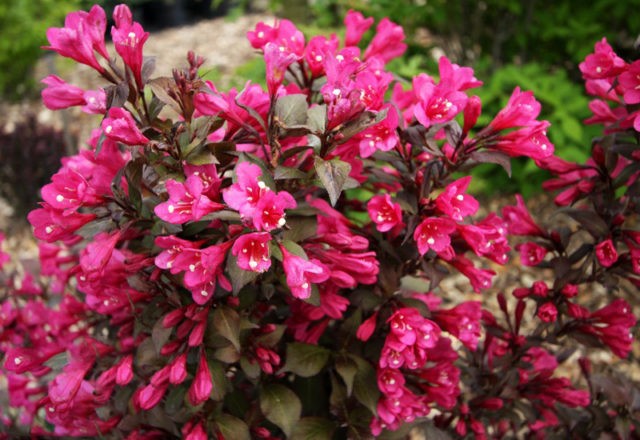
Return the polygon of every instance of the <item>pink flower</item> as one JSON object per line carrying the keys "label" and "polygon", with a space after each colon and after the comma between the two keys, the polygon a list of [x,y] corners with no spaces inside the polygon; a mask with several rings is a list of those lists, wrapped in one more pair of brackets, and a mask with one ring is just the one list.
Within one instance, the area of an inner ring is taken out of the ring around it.
{"label": "pink flower", "polygon": [[396,227],[403,225],[401,208],[399,204],[394,202],[388,194],[378,195],[371,198],[367,205],[367,210],[371,219],[376,225],[376,229],[381,232],[386,232]]}
{"label": "pink flower", "polygon": [[289,252],[282,244],[280,248],[283,254],[283,266],[286,277],[286,281],[287,285],[290,289],[293,296],[300,299],[306,299],[310,297],[311,293],[311,283],[320,283],[325,281],[329,278],[329,274],[326,268],[317,261],[309,261],[303,258]]}
{"label": "pink flower", "polygon": [[85,104],[84,93],[86,92],[80,88],[67,83],[59,77],[54,75],[50,75],[40,81],[47,86],[42,92],[42,99],[44,104],[48,109],[55,110],[63,109],[74,106],[83,105]]}
{"label": "pink flower", "polygon": [[247,31],[247,37],[249,41],[253,48],[257,49],[261,49],[269,42],[273,42],[277,37],[277,29],[268,25],[263,22],[259,22],[256,26],[255,31]]}
{"label": "pink flower", "polygon": [[172,384],[178,384],[182,383],[186,379],[187,375],[186,363],[187,355],[186,353],[182,353],[175,358],[170,364],[169,381]]}
{"label": "pink flower", "polygon": [[255,211],[252,218],[253,224],[256,230],[270,231],[281,228],[286,224],[285,213],[285,209],[291,209],[296,207],[296,201],[288,192],[282,191],[275,193],[272,191],[267,191],[262,194],[255,207]]}
{"label": "pink flower", "polygon": [[323,75],[325,69],[324,64],[328,53],[335,53],[339,44],[338,36],[332,35],[330,40],[323,36],[315,36],[311,38],[305,49],[304,58],[313,77],[319,77]]}
{"label": "pink flower", "polygon": [[521,263],[525,266],[535,266],[542,262],[544,258],[547,253],[547,249],[535,243],[531,242],[526,242],[517,247],[520,253],[520,257]]}
{"label": "pink flower", "polygon": [[256,165],[246,162],[241,162],[236,166],[235,171],[238,180],[223,193],[224,201],[233,209],[237,210],[243,218],[250,218],[256,230],[269,231],[283,227],[286,222],[284,210],[296,207],[295,199],[285,191],[275,193],[258,178],[262,175],[261,169]]}
{"label": "pink flower", "polygon": [[257,233],[251,233],[242,235],[236,239],[231,250],[233,255],[237,257],[237,263],[240,268],[247,271],[264,272],[269,269],[271,265],[271,261],[269,249],[269,243],[271,240],[271,235],[266,232],[259,232]]}
{"label": "pink flower", "polygon": [[125,4],[116,5],[113,15],[115,23],[111,30],[111,33],[115,48],[118,53],[122,58],[125,64],[132,72],[136,81],[137,86],[141,89],[143,85],[142,80],[143,46],[150,34],[144,31],[142,27],[139,23],[133,21],[131,12]]}
{"label": "pink flower", "polygon": [[454,88],[452,84],[442,83],[436,85],[431,78],[424,74],[420,74],[413,79],[414,90],[418,100],[414,108],[414,116],[420,123],[426,127],[436,124],[441,124],[453,120],[457,114],[463,111],[467,103],[468,99],[466,94]]}
{"label": "pink flower", "polygon": [[60,240],[68,240],[74,238],[74,232],[87,223],[96,218],[95,214],[84,214],[78,213],[66,214],[51,207],[50,205],[43,203],[41,208],[31,211],[28,215],[28,220],[34,228],[34,234],[37,238],[50,243]]}
{"label": "pink flower", "polygon": [[526,127],[510,132],[501,136],[496,144],[492,145],[492,148],[505,153],[512,157],[525,156],[537,160],[544,160],[552,156],[554,152],[554,146],[546,136],[546,130],[550,124],[546,121],[534,121]]}
{"label": "pink flower", "polygon": [[443,192],[436,198],[435,203],[438,209],[443,213],[449,216],[454,220],[458,221],[462,221],[464,217],[475,214],[479,207],[478,201],[473,197],[464,193],[468,187],[471,180],[471,176],[467,176],[453,182],[446,186]]}
{"label": "pink flower", "polygon": [[616,262],[618,258],[618,254],[614,245],[611,239],[606,240],[601,242],[595,246],[595,250],[596,256],[601,265],[607,268],[611,266]]}
{"label": "pink flower", "polygon": [[503,208],[502,215],[508,225],[509,233],[516,235],[544,236],[545,235],[543,231],[536,223],[531,216],[521,195],[517,194],[516,197],[517,202],[516,206],[508,206]]}
{"label": "pink flower", "polygon": [[466,346],[472,350],[476,350],[481,333],[480,323],[481,315],[481,303],[476,301],[467,301],[456,306],[449,310],[442,309],[433,312],[433,318],[438,325],[444,330],[455,336]]}
{"label": "pink flower", "polygon": [[81,109],[84,112],[88,114],[100,114],[104,115],[107,111],[106,96],[106,92],[101,88],[94,90],[88,90],[84,92],[83,97],[85,103]]}
{"label": "pink flower", "polygon": [[117,365],[116,376],[116,383],[121,386],[126,385],[133,379],[133,368],[132,370],[133,357],[132,355],[128,355],[123,358],[120,361]]}
{"label": "pink flower", "polygon": [[375,329],[377,320],[378,312],[375,312],[360,325],[357,330],[356,337],[362,341],[366,342],[372,335]]}
{"label": "pink flower", "polygon": [[283,83],[286,71],[290,65],[298,60],[299,56],[293,53],[283,50],[282,47],[270,42],[263,47],[266,72],[266,78],[269,95],[273,97],[275,96],[278,89]]}
{"label": "pink flower", "polygon": [[544,322],[549,323],[556,321],[558,312],[556,306],[551,302],[546,302],[539,307],[537,312],[537,316]]}
{"label": "pink flower", "polygon": [[123,108],[117,107],[111,107],[106,118],[102,122],[102,130],[107,137],[117,142],[132,146],[137,145],[146,145],[150,140],[144,136],[138,128],[136,123],[131,114]]}
{"label": "pink flower", "polygon": [[450,235],[456,230],[456,224],[450,219],[442,217],[427,218],[421,222],[415,230],[414,235],[414,240],[416,241],[419,252],[421,256],[432,249],[439,254],[442,254],[443,258],[447,259],[453,256],[453,251],[450,245],[451,239]]}
{"label": "pink flower", "polygon": [[387,109],[388,113],[384,120],[358,134],[356,138],[359,142],[360,155],[364,158],[372,156],[377,151],[389,151],[396,147],[400,141],[399,140],[396,130],[398,126],[398,115],[396,109],[390,106],[386,106],[382,109]]}
{"label": "pink flower", "polygon": [[102,74],[104,70],[97,60],[94,51],[98,51],[105,59],[109,59],[104,40],[104,35],[106,28],[106,16],[104,11],[100,6],[94,5],[89,12],[80,11],[67,14],[64,28],[48,28],[47,35],[50,45],[43,48],[56,51],[62,56],[73,59],[78,62],[90,66]]}
{"label": "pink flower", "polygon": [[369,60],[372,58],[379,58],[385,63],[403,54],[408,47],[404,42],[405,36],[402,27],[392,22],[388,18],[384,18],[377,24],[376,32],[374,37],[365,51],[364,55],[364,59]]}
{"label": "pink flower", "polygon": [[85,275],[101,272],[110,260],[116,246],[122,235],[120,230],[117,230],[110,234],[106,233],[101,233],[95,236],[92,242],[89,243],[81,253],[80,258],[80,265]]}
{"label": "pink flower", "polygon": [[614,77],[618,74],[625,68],[626,64],[623,59],[617,56],[605,38],[595,44],[595,52],[587,56],[583,62],[578,65],[585,79],[598,79]]}
{"label": "pink flower", "polygon": [[210,213],[223,209],[224,205],[213,201],[203,194],[205,188],[202,179],[196,175],[190,175],[184,183],[179,182],[171,179],[167,180],[165,185],[169,196],[169,200],[159,204],[153,209],[156,215],[165,221],[175,224],[181,224],[191,221],[195,221]]}
{"label": "pink flower", "polygon": [[627,105],[640,103],[640,61],[635,61],[630,65],[628,69],[621,74],[618,79],[620,87],[623,89],[624,101]]}
{"label": "pink flower", "polygon": [[188,399],[191,404],[195,406],[199,405],[208,400],[212,390],[213,390],[213,384],[211,374],[205,353],[203,351],[200,356],[198,367],[191,385],[188,391]]}
{"label": "pink flower", "polygon": [[492,283],[491,281],[493,276],[495,276],[495,272],[487,269],[477,269],[470,260],[461,255],[458,255],[453,259],[448,262],[452,265],[466,277],[468,278],[475,292],[479,292],[490,287]]}
{"label": "pink flower", "polygon": [[373,17],[364,18],[364,16],[360,12],[349,10],[344,18],[344,22],[346,29],[345,42],[345,46],[356,46],[360,41],[364,33],[370,28],[374,21]]}
{"label": "pink flower", "polygon": [[258,179],[262,174],[261,168],[256,165],[245,161],[237,164],[234,171],[237,177],[236,182],[227,189],[223,194],[224,201],[233,209],[237,210],[242,217],[252,217],[256,206],[263,194],[271,190],[263,182]]}
{"label": "pink flower", "polygon": [[496,131],[517,127],[529,126],[535,121],[539,114],[541,109],[541,105],[534,97],[532,91],[521,92],[519,87],[516,87],[513,92],[507,104],[488,125]]}

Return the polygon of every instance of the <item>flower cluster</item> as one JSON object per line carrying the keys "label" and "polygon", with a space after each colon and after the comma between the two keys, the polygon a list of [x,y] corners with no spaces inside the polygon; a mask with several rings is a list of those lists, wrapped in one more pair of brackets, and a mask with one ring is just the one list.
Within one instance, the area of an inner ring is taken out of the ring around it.
{"label": "flower cluster", "polygon": [[[242,90],[223,91],[198,75],[205,60],[189,52],[188,66],[169,77],[152,78],[153,63],[142,52],[149,36],[124,4],[115,8],[111,33],[115,55],[105,43],[106,15],[99,6],[69,15],[63,27],[48,30],[49,49],[90,67],[105,81],[102,89],[84,90],[52,75],[44,80],[43,101],[52,110],[76,106],[103,119],[85,147],[67,159],[42,191],[42,205],[28,215],[40,248],[40,275],[6,269],[0,289],[0,349],[3,377],[0,394],[8,394],[9,408],[0,407],[0,417],[8,432],[16,435],[145,439],[183,437],[189,439],[362,438],[401,435],[401,428],[420,423],[461,436],[471,432],[479,438],[519,432],[580,435],[559,420],[561,412],[596,404],[595,397],[556,373],[561,361],[555,347],[571,337],[588,346],[606,347],[622,358],[630,352],[635,317],[624,299],[586,305],[579,292],[596,281],[612,289],[620,278],[639,284],[640,237],[637,228],[637,144],[619,136],[634,135],[634,70],[601,44],[582,70],[598,73],[587,85],[626,107],[612,110],[606,127],[618,141],[596,143],[592,160],[583,166],[558,159],[545,133],[550,123],[539,118],[541,106],[531,92],[516,89],[505,107],[484,127],[478,125],[482,102],[470,91],[482,85],[471,69],[440,58],[438,76],[422,74],[403,84],[384,67],[406,49],[402,27],[381,19],[371,40],[366,36],[375,21],[351,10],[345,18],[346,36],[308,38],[288,20],[259,24],[248,33],[249,43],[265,57],[266,88],[248,82]],[[579,230],[554,230],[536,223],[520,198],[516,206],[479,217],[480,203],[468,190],[472,178],[463,173],[481,163],[497,163],[508,169],[510,157],[526,156],[557,175],[546,187],[563,190],[558,199],[591,239],[579,245]],[[552,268],[555,281],[541,280],[513,291],[517,305],[510,310],[505,295],[498,295],[503,321],[476,301],[453,300],[439,284],[444,277],[460,274],[478,294],[491,288],[497,267],[509,261],[511,236],[528,237],[516,246],[523,265]],[[529,305],[529,318],[535,330],[522,323]],[[587,197],[590,207],[575,205]],[[0,269],[8,258],[0,252]]]}

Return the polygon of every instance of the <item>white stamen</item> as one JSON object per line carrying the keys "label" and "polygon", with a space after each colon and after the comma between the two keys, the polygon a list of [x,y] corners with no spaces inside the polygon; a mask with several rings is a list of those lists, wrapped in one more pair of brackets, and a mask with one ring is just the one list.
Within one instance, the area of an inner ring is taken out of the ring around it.
{"label": "white stamen", "polygon": [[429,245],[433,245],[435,242],[435,241],[431,236],[427,241],[427,242]]}
{"label": "white stamen", "polygon": [[309,284],[306,282],[304,283],[300,286],[304,289],[305,289],[309,288]]}
{"label": "white stamen", "polygon": [[108,125],[105,129],[105,133],[107,134],[111,133],[111,132],[113,128],[111,125]]}
{"label": "white stamen", "polygon": [[45,228],[45,232],[48,234],[51,234],[49,233],[53,232],[53,228],[50,226],[46,226]]}
{"label": "white stamen", "polygon": [[167,209],[169,213],[173,213],[175,211],[175,207],[173,205],[169,205]]}
{"label": "white stamen", "polygon": [[189,270],[192,272],[196,271],[195,270],[195,266],[194,264],[190,264],[189,266]]}
{"label": "white stamen", "polygon": [[462,194],[458,194],[456,197],[456,198],[458,201],[462,201],[464,200],[464,196]]}

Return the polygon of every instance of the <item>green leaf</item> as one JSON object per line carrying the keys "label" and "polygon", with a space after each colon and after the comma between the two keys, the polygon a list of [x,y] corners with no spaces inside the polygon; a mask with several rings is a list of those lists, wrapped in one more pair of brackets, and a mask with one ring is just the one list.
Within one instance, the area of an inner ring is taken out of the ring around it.
{"label": "green leaf", "polygon": [[209,360],[208,362],[212,380],[213,386],[210,396],[212,400],[217,401],[222,401],[226,394],[232,390],[231,384],[226,376],[225,367],[223,363],[213,360]]}
{"label": "green leaf", "polygon": [[50,368],[55,371],[61,371],[64,366],[68,365],[69,361],[68,360],[68,352],[64,351],[53,356],[43,363],[44,365]]}
{"label": "green leaf", "polygon": [[348,177],[351,170],[351,165],[338,159],[333,159],[329,161],[326,161],[319,157],[316,157],[314,163],[317,174],[322,184],[327,191],[329,195],[332,206],[335,206],[347,180]]}
{"label": "green leaf", "polygon": [[256,337],[255,341],[261,345],[268,347],[272,347],[276,345],[281,339],[287,326],[279,324],[275,324],[275,328],[274,331]]}
{"label": "green leaf", "polygon": [[294,242],[301,242],[308,238],[315,236],[317,233],[317,219],[313,217],[303,216],[295,216],[287,215],[287,224],[289,229],[284,230],[283,237],[286,240]]}
{"label": "green leaf", "polygon": [[234,310],[225,306],[220,306],[212,313],[212,324],[215,331],[233,344],[237,351],[240,351],[240,315]]}
{"label": "green leaf", "polygon": [[244,286],[252,282],[258,277],[259,273],[251,271],[247,271],[240,268],[237,263],[237,258],[231,253],[229,253],[227,259],[227,272],[231,281],[233,293],[236,296]]}
{"label": "green leaf", "polygon": [[220,432],[225,439],[244,440],[251,440],[251,437],[249,429],[247,425],[243,420],[228,414],[221,414],[214,419]]}
{"label": "green leaf", "polygon": [[260,394],[260,408],[264,416],[271,422],[278,426],[284,432],[285,436],[290,437],[295,425],[299,422],[302,410],[302,406],[300,401],[296,394],[288,388],[279,384],[267,384],[262,390]]}
{"label": "green leaf", "polygon": [[288,371],[302,377],[310,377],[319,373],[326,364],[330,355],[330,351],[325,348],[315,345],[300,343],[288,343],[287,347],[286,362],[281,371]]}
{"label": "green leaf", "polygon": [[359,402],[371,411],[372,414],[377,415],[377,404],[380,397],[380,392],[378,388],[375,369],[371,366],[369,362],[364,359],[354,355],[349,356],[354,360],[358,367],[358,373],[355,375],[353,387],[354,395]]}
{"label": "green leaf", "polygon": [[240,366],[243,371],[248,378],[253,379],[257,379],[260,375],[261,370],[257,362],[251,362],[243,355],[240,359]]}
{"label": "green leaf", "polygon": [[156,355],[159,356],[162,348],[166,343],[168,341],[173,329],[172,327],[166,328],[162,325],[163,319],[159,318],[155,324],[152,330],[152,336],[153,346],[155,350]]}
{"label": "green leaf", "polygon": [[304,417],[296,425],[292,433],[291,438],[293,440],[331,440],[336,427],[335,423],[327,419],[318,417]]}
{"label": "green leaf", "polygon": [[306,173],[297,168],[287,167],[279,165],[274,169],[273,176],[274,180],[302,179],[306,177]]}
{"label": "green leaf", "polygon": [[311,131],[317,134],[322,134],[325,132],[327,119],[326,113],[327,109],[325,104],[317,105],[310,108],[307,113],[307,125]]}
{"label": "green leaf", "polygon": [[306,97],[304,94],[290,94],[277,99],[274,112],[275,118],[279,121],[286,127],[297,126],[305,124],[307,120],[307,111],[308,107]]}
{"label": "green leaf", "polygon": [[338,355],[335,360],[335,367],[336,371],[340,376],[344,382],[346,386],[347,390],[347,396],[350,396],[352,393],[354,381],[355,377],[358,372],[358,364],[354,361],[348,357],[344,355]]}

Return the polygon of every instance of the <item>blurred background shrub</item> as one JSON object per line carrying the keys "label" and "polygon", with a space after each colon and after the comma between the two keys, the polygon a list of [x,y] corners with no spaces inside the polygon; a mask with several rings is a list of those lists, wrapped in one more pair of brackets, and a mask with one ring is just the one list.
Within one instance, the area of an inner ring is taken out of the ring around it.
{"label": "blurred background shrub", "polygon": [[38,123],[35,114],[27,114],[23,120],[10,129],[0,129],[0,195],[12,209],[12,218],[19,222],[25,222],[27,213],[36,208],[40,200],[39,193],[40,188],[49,182],[52,175],[60,168],[61,160],[68,152],[69,141],[61,131]]}
{"label": "blurred background shrub", "polygon": [[31,91],[35,82],[31,71],[43,53],[41,46],[47,44],[46,31],[49,26],[61,26],[66,14],[78,8],[81,4],[81,0],[0,0],[0,97],[6,100],[15,100],[23,97]]}

